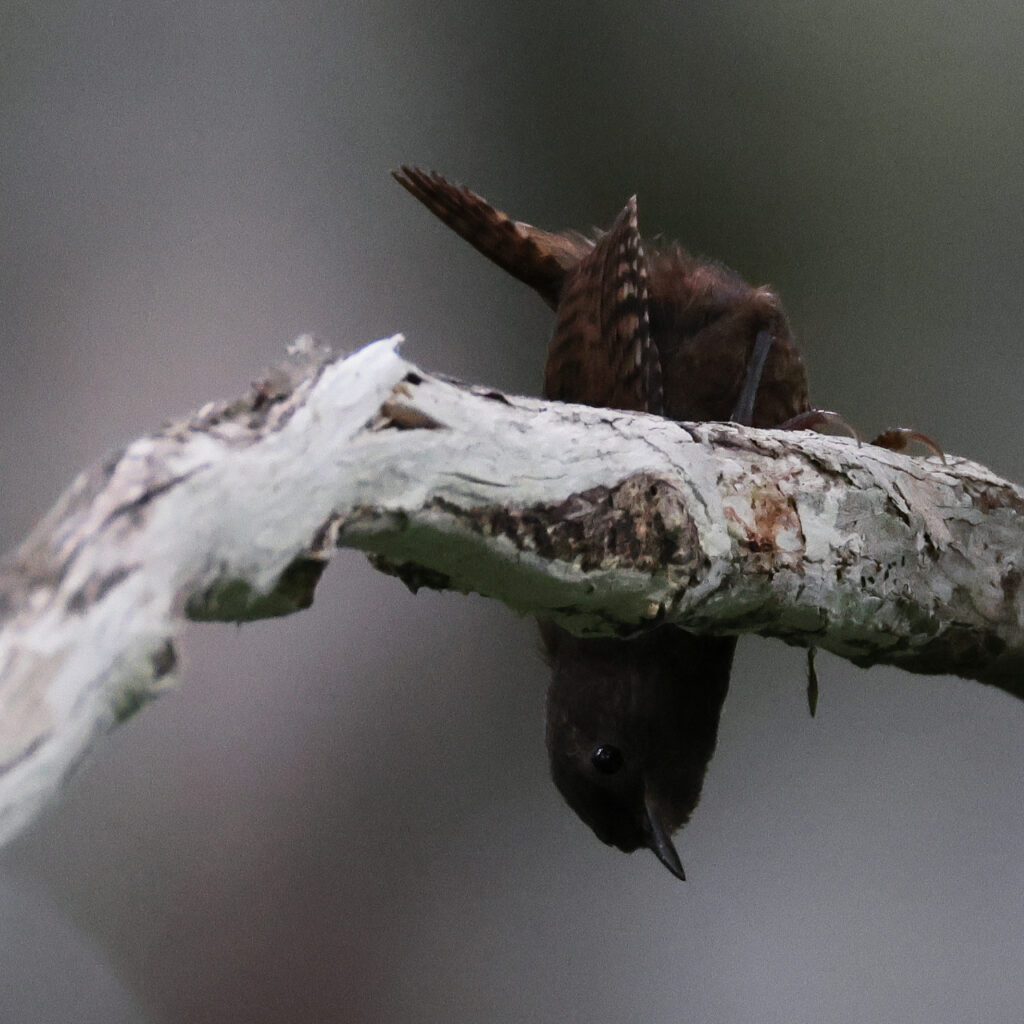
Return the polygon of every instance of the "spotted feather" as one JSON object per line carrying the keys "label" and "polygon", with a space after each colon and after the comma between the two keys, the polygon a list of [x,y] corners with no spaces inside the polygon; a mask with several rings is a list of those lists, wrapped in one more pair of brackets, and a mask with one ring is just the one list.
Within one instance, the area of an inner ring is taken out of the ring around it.
{"label": "spotted feather", "polygon": [[624,410],[661,413],[663,409],[660,357],[650,332],[648,279],[645,254],[638,229],[636,198],[632,197],[611,228],[576,266],[567,273],[557,310],[556,323],[545,374],[545,396],[553,399]]}

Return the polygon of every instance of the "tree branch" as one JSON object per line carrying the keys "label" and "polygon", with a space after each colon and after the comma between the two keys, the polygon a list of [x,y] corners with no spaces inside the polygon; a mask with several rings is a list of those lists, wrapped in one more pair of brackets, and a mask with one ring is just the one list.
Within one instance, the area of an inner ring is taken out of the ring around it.
{"label": "tree branch", "polygon": [[1023,490],[964,458],[912,458],[840,438],[711,424],[680,424],[653,417],[506,396],[424,373],[399,357],[392,338],[337,360],[303,340],[289,366],[260,383],[247,399],[214,405],[133,445],[79,479],[0,570],[0,840],[15,834],[51,795],[98,734],[125,718],[166,685],[175,671],[174,637],[184,618],[238,621],[283,614],[306,607],[334,546],[359,548],[408,584],[480,592],[519,611],[552,616],[579,633],[625,633],[654,622],[670,622],[701,633],[754,632],[832,651],[860,665],[889,663],[917,672],[956,673],[1024,695]]}

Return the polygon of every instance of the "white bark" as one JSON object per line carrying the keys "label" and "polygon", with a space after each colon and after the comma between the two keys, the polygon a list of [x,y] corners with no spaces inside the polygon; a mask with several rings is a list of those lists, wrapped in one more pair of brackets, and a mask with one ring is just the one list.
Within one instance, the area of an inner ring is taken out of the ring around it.
{"label": "white bark", "polygon": [[912,458],[838,437],[748,429],[726,424],[679,424],[652,417],[507,397],[423,373],[399,357],[394,338],[372,344],[345,359],[330,359],[307,345],[292,363],[245,400],[205,408],[79,478],[23,545],[0,566],[0,841],[27,823],[99,733],[132,712],[173,677],[175,632],[185,618],[240,620],[286,613],[309,604],[320,571],[335,545],[361,548],[412,586],[440,586],[491,595],[519,611],[552,615],[580,632],[625,632],[659,620],[706,632],[755,632],[824,648],[864,665],[886,662],[916,671],[958,673],[1024,695],[1024,491],[965,459]]}

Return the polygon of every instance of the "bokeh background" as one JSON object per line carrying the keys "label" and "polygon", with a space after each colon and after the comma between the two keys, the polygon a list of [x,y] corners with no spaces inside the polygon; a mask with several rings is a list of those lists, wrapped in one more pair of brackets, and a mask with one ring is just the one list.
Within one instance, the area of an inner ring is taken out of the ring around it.
{"label": "bokeh background", "polygon": [[[719,3],[316,3],[7,0],[0,9],[0,548],[13,548],[81,467],[208,399],[239,395],[304,330],[347,348],[403,330],[406,355],[423,366],[518,392],[537,393],[551,317],[539,301],[449,233],[389,179],[388,169],[412,161],[465,182],[520,218],[548,227],[606,225],[635,191],[645,233],[673,236],[780,290],[804,349],[817,405],[837,409],[866,433],[906,423],[1016,479],[1024,479],[1019,423],[1024,323],[1024,9],[1017,0]],[[691,881],[680,885],[653,858],[603,848],[562,804],[547,778],[542,738],[544,674],[531,625],[480,599],[406,591],[345,552],[329,568],[310,612],[242,628],[194,625],[183,639],[183,683],[100,745],[56,806],[0,856],[0,1019],[13,1022],[556,1021],[821,1022],[1019,1021],[1024,1007],[1021,704],[973,683],[855,668],[822,654],[819,718],[806,715],[802,652],[754,637],[743,640],[704,802],[678,841]]]}

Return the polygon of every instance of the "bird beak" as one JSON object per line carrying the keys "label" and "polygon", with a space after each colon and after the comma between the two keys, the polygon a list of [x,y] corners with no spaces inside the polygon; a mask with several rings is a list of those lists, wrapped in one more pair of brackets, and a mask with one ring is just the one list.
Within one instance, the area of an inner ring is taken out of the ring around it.
{"label": "bird beak", "polygon": [[657,806],[649,794],[645,794],[644,806],[645,810],[645,817],[643,827],[647,841],[647,845],[655,854],[664,866],[675,876],[681,880],[686,880],[684,870],[677,852],[661,820]]}

